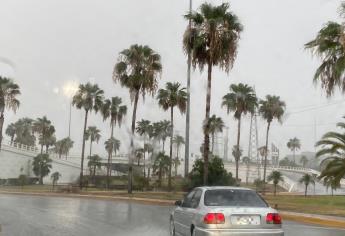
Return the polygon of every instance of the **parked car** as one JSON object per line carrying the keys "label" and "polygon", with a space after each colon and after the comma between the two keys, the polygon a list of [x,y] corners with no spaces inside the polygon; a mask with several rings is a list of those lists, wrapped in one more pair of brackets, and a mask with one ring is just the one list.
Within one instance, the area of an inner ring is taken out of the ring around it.
{"label": "parked car", "polygon": [[263,236],[283,236],[282,221],[280,216],[277,211],[269,206],[261,196],[251,189],[235,187],[198,187],[189,192],[182,201],[175,201],[176,208],[171,212],[170,219],[170,236],[176,236],[235,236],[239,235],[244,236],[254,236],[258,235]]}

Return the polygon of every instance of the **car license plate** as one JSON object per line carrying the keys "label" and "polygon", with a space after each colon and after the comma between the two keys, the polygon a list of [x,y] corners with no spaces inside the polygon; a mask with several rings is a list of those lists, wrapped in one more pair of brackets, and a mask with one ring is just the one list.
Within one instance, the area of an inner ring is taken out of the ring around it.
{"label": "car license plate", "polygon": [[234,225],[260,225],[261,217],[257,215],[233,215],[235,216],[231,216],[231,223]]}

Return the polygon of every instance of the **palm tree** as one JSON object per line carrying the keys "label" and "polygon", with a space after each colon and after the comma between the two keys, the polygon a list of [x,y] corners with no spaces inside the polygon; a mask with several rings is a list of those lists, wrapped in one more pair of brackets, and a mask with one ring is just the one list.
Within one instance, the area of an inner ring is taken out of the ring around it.
{"label": "palm tree", "polygon": [[173,148],[174,126],[174,107],[177,107],[181,113],[182,114],[184,114],[186,110],[187,101],[187,97],[186,88],[181,88],[181,84],[177,82],[173,83],[169,82],[167,82],[165,88],[166,89],[160,89],[158,92],[157,98],[160,106],[164,111],[170,110],[170,153],[169,151],[170,157],[170,163],[168,177],[168,189],[171,190],[171,179],[172,159]]}
{"label": "palm tree", "polygon": [[61,174],[60,173],[56,171],[56,173],[55,171],[52,175],[51,173],[51,178],[53,185],[53,191],[55,189],[55,185],[56,185],[58,181],[61,176]]}
{"label": "palm tree", "polygon": [[135,152],[135,156],[137,161],[137,165],[139,168],[140,164],[141,159],[145,158],[144,157],[144,152],[145,152],[144,148],[137,148]]}
{"label": "palm tree", "polygon": [[[109,139],[105,141],[104,146],[105,144],[105,148],[108,153],[113,152],[116,157],[116,155],[117,151],[121,148],[120,147],[121,144],[119,140],[115,138],[109,138]],[[108,162],[107,169],[107,187],[109,187],[111,173],[112,169],[111,164],[113,162]],[[111,159],[110,161],[112,161]]]}
{"label": "palm tree", "polygon": [[270,175],[267,178],[268,181],[273,181],[274,189],[274,196],[276,196],[277,184],[278,186],[279,182],[283,182],[284,180],[282,173],[278,171],[272,171]]}
{"label": "palm tree", "polygon": [[[279,96],[275,96],[267,95],[265,100],[262,100],[258,103],[260,103],[259,110],[260,115],[267,121],[266,140],[266,144],[265,145],[267,150],[268,150],[268,141],[270,126],[273,120],[275,119],[279,121],[280,122],[282,122],[282,116],[284,115],[285,109],[285,102],[281,101]],[[264,173],[263,177],[264,187],[264,193],[265,191],[266,177],[267,157],[268,152],[266,151],[265,153],[264,166]]]}
{"label": "palm tree", "polygon": [[144,147],[143,158],[144,168],[143,166],[144,172],[144,178],[146,177],[145,164],[145,155],[149,150],[149,146],[150,146],[147,142],[147,138],[149,138],[151,133],[152,133],[152,128],[151,121],[142,119],[142,120],[137,122],[136,132],[141,136],[143,136],[144,142]]}
{"label": "palm tree", "polygon": [[295,158],[295,153],[297,149],[298,151],[301,147],[301,144],[299,139],[295,137],[295,138],[289,140],[287,144],[287,146],[293,153],[293,159],[294,163],[296,163]]}
{"label": "palm tree", "polygon": [[[229,11],[229,3],[224,3],[218,6],[213,6],[207,2],[201,5],[199,12],[191,12],[184,17],[191,22],[185,31],[183,41],[184,52],[191,55],[192,64],[195,70],[196,66],[198,66],[202,72],[206,64],[208,73],[207,82],[206,107],[205,112],[205,121],[207,122],[210,117],[211,93],[212,72],[213,66],[218,66],[228,72],[229,72],[233,65],[237,54],[237,47],[242,27],[236,15]],[[209,134],[205,132],[204,137],[205,148],[204,149],[204,184],[207,185],[208,177],[208,165],[209,143]]]}
{"label": "palm tree", "polygon": [[89,156],[92,156],[92,143],[94,142],[98,143],[101,137],[100,132],[100,130],[95,126],[89,126],[86,131],[85,134],[85,138],[86,140],[90,140],[90,143]]}
{"label": "palm tree", "polygon": [[99,88],[97,84],[94,84],[89,83],[85,84],[80,84],[77,92],[73,97],[72,101],[72,105],[76,106],[79,109],[83,109],[85,112],[83,132],[83,138],[82,147],[81,160],[80,181],[79,179],[80,188],[82,188],[83,178],[84,158],[85,150],[86,134],[86,130],[88,118],[89,113],[93,111],[98,112],[101,108],[103,104],[103,97],[104,91]]}
{"label": "palm tree", "polygon": [[[324,158],[320,164],[321,167],[325,166],[324,167],[321,172],[320,178],[326,177],[329,178],[334,177],[335,181],[339,183],[341,179],[345,177],[345,132],[328,132],[322,136],[322,139],[316,143],[315,147],[321,147],[321,149],[317,151],[316,156],[318,158]],[[337,127],[341,129],[345,129],[345,122],[337,122]]]}
{"label": "palm tree", "polygon": [[305,155],[304,155],[303,154],[300,160],[301,165],[302,163],[302,165],[304,169],[307,164],[309,160],[308,159]]}
{"label": "palm tree", "polygon": [[5,134],[9,136],[11,140],[10,142],[11,146],[13,144],[16,133],[16,125],[13,123],[12,123],[8,125],[5,131]]}
{"label": "palm tree", "polygon": [[5,108],[12,110],[14,113],[17,110],[20,104],[19,100],[17,98],[20,94],[20,90],[18,85],[14,83],[11,79],[3,77],[0,76],[0,151],[3,137],[2,133],[3,133],[4,116]]}
{"label": "palm tree", "polygon": [[305,198],[307,195],[308,186],[311,184],[315,184],[315,182],[312,176],[308,174],[303,175],[300,179],[299,182],[304,184],[305,186]]}
{"label": "palm tree", "polygon": [[[221,117],[217,117],[216,115],[212,115],[208,121],[208,123],[204,122],[203,126],[204,132],[204,133],[207,132],[210,134],[211,134],[211,151],[214,155],[213,151],[214,152],[215,134],[218,133],[222,132],[224,127],[224,123]],[[205,129],[209,128],[208,129],[208,130]]]}
{"label": "palm tree", "polygon": [[[245,116],[248,112],[253,114],[258,104],[257,98],[253,88],[246,84],[238,83],[240,84],[234,84],[230,85],[230,93],[226,94],[223,98],[222,106],[225,106],[227,109],[227,113],[234,112],[234,117],[238,120],[237,139],[237,147],[241,146],[240,145],[240,136],[241,124],[241,120],[243,113]],[[239,158],[236,161],[236,181],[238,178]]]}
{"label": "palm tree", "polygon": [[20,119],[14,123],[15,127],[16,135],[15,133],[15,138],[14,142],[30,146],[34,146],[35,144],[36,138],[34,134],[33,123],[34,125],[34,120],[29,118],[22,118]]}
{"label": "palm tree", "polygon": [[159,54],[158,54],[148,46],[133,45],[129,48],[122,51],[119,56],[119,62],[115,66],[113,74],[113,80],[120,83],[124,87],[128,88],[131,98],[134,103],[133,109],[131,131],[132,131],[131,142],[131,157],[129,158],[128,185],[128,193],[132,193],[132,160],[134,156],[134,146],[133,137],[135,133],[136,115],[138,102],[140,93],[144,96],[148,93],[153,96],[156,92],[158,83],[157,79],[162,70],[161,59]]}
{"label": "palm tree", "polygon": [[93,178],[93,183],[95,183],[96,169],[97,168],[101,168],[101,157],[98,155],[94,154],[94,155],[88,157],[89,161],[88,162],[88,166],[90,170],[90,174]]}
{"label": "palm tree", "polygon": [[158,174],[158,179],[159,187],[161,187],[162,181],[162,176],[164,176],[169,170],[171,163],[170,165],[170,161],[171,159],[163,152],[159,152],[158,155],[157,155],[153,165],[153,171]]}
{"label": "palm tree", "polygon": [[34,156],[33,164],[32,162],[33,170],[34,174],[39,177],[39,182],[42,186],[43,182],[43,178],[49,174],[52,167],[51,163],[52,161],[49,157],[49,155],[47,154],[38,154],[35,158]]}
{"label": "palm tree", "polygon": [[[345,86],[343,86],[345,82],[344,78],[345,66],[344,62],[345,56],[345,32],[344,23],[340,23],[329,21],[318,33],[315,39],[305,44],[305,48],[308,49],[315,55],[321,59],[321,65],[317,69],[314,75],[314,82],[320,82],[322,87],[326,92],[328,96],[331,96],[334,92],[336,88],[340,88],[343,93],[345,92]],[[342,2],[341,9],[341,16],[344,17],[345,8],[345,4]]]}
{"label": "palm tree", "polygon": [[340,183],[336,181],[336,179],[333,176],[329,177],[324,178],[324,182],[323,183],[325,187],[326,185],[326,189],[328,193],[328,189],[331,188],[331,195],[334,196],[334,190],[336,190],[336,189],[341,187]]}
{"label": "palm tree", "polygon": [[55,129],[50,120],[48,120],[46,116],[41,117],[43,118],[37,118],[35,122],[34,120],[33,127],[33,132],[38,133],[39,137],[39,143],[41,146],[41,155],[43,152],[43,147],[48,144],[49,147],[49,145],[51,140],[54,135],[55,131]]}
{"label": "palm tree", "polygon": [[176,147],[176,157],[174,161],[175,172],[175,176],[177,176],[177,168],[180,163],[179,156],[180,149],[181,145],[184,145],[185,143],[185,142],[183,137],[179,135],[175,135],[174,140],[173,138],[173,143],[175,143]]}
{"label": "palm tree", "polygon": [[[102,113],[104,121],[105,120],[110,117],[110,121],[111,133],[110,138],[114,138],[114,126],[118,125],[120,128],[124,117],[127,113],[127,106],[123,105],[121,105],[122,103],[122,99],[118,97],[113,97],[110,99],[106,99],[102,108]],[[110,167],[112,160],[112,154],[113,150],[110,149],[108,153],[107,177],[107,179],[109,179],[110,173]],[[110,148],[112,147],[111,145]]]}

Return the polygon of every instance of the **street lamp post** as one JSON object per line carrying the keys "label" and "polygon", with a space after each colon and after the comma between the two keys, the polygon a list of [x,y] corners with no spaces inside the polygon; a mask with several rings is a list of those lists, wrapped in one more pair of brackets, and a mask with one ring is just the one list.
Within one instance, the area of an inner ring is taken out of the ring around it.
{"label": "street lamp post", "polygon": [[73,81],[67,81],[63,87],[63,90],[64,94],[69,100],[69,119],[68,132],[68,136],[70,139],[71,131],[71,121],[72,103],[72,98],[78,89],[79,84],[77,82]]}
{"label": "street lamp post", "polygon": [[[190,140],[189,142],[190,128],[190,88],[191,68],[191,54],[189,51],[188,55],[187,64],[188,64],[187,71],[187,102],[186,121],[185,140],[185,169],[184,176],[187,177],[189,172],[189,148]],[[192,11],[192,0],[190,0],[189,3],[189,13],[193,12]],[[189,20],[189,26],[187,27],[191,28],[191,20]]]}

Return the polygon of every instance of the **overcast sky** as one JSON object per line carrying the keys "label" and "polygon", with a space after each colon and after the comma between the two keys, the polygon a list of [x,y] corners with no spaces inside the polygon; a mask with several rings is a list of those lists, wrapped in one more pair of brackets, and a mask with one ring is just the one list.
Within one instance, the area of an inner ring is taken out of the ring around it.
{"label": "overcast sky", "polygon": [[[0,62],[0,74],[12,77],[21,87],[21,107],[16,114],[6,112],[5,125],[25,116],[35,118],[45,115],[51,119],[57,130],[57,139],[66,137],[68,133],[68,108],[69,100],[62,94],[62,87],[67,81],[76,80],[82,83],[89,81],[97,83],[105,92],[106,97],[119,96],[130,106],[126,123],[121,129],[116,129],[115,136],[123,142],[122,152],[126,152],[132,108],[127,90],[114,83],[111,78],[113,67],[120,51],[135,43],[148,45],[159,53],[162,57],[163,70],[160,88],[168,81],[178,81],[186,86],[186,58],[182,50],[182,37],[187,23],[182,17],[188,9],[189,0],[2,0],[0,4],[0,58],[6,58],[15,64],[15,69]],[[323,24],[330,20],[342,21],[338,17],[337,10],[341,1],[336,0],[231,0],[231,10],[238,16],[244,27],[239,46],[238,56],[233,69],[229,74],[215,69],[213,76],[211,113],[222,117],[229,128],[230,147],[235,144],[236,122],[220,107],[222,96],[227,92],[231,83],[247,83],[255,87],[259,97],[263,97],[267,94],[278,95],[286,102],[288,114],[282,125],[274,123],[271,130],[270,142],[276,143],[283,156],[289,152],[285,145],[289,138],[297,137],[301,139],[303,151],[314,151],[314,141],[320,138],[323,133],[333,128],[344,114],[344,98],[337,93],[332,99],[328,99],[318,86],[313,85],[312,78],[319,61],[304,50],[303,45],[314,37]],[[202,140],[201,125],[204,117],[206,74],[197,70],[192,74],[191,91],[191,153],[198,153]],[[136,118],[156,121],[160,119],[169,119],[169,113],[161,110],[153,99],[147,97],[144,104],[141,99]],[[82,137],[83,111],[73,109],[72,118],[72,138],[76,143],[76,147],[80,147]],[[97,148],[98,152],[103,153],[103,143],[110,135],[109,124],[103,122],[99,114],[92,114],[89,120],[89,125],[96,125],[101,128],[103,136]],[[249,130],[249,116],[243,121],[241,145],[247,154]],[[176,128],[180,134],[184,136],[185,118],[176,112]],[[259,145],[264,145],[266,123],[259,118]],[[193,2],[194,9],[198,8],[203,1],[199,0]],[[225,1],[214,0],[209,2],[219,4]]]}

